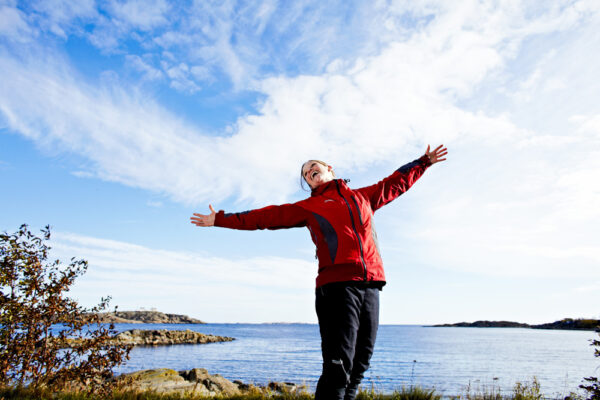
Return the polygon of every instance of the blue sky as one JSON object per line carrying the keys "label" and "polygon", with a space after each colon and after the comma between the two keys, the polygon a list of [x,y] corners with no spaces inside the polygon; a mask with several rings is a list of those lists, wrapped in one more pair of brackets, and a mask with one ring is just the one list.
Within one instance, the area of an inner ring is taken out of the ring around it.
{"label": "blue sky", "polygon": [[229,212],[304,199],[298,178],[301,164],[309,158],[324,159],[355,188],[373,183],[424,153],[427,144],[448,146],[449,160],[431,167],[409,192],[375,214],[388,283],[382,294],[382,323],[434,323],[496,319],[536,323],[568,317],[597,317],[600,298],[600,52],[600,4],[596,1],[421,1],[330,2],[224,1],[4,1],[0,3],[0,121],[1,230],[12,232],[25,222],[35,229],[52,225],[54,255],[66,261],[73,256],[89,260],[90,268],[70,293],[88,307],[107,294],[123,310],[143,308],[185,314],[211,322],[315,322],[313,292],[316,269],[313,246],[306,229],[249,232],[197,228],[188,223],[192,212],[208,212],[208,203]]}

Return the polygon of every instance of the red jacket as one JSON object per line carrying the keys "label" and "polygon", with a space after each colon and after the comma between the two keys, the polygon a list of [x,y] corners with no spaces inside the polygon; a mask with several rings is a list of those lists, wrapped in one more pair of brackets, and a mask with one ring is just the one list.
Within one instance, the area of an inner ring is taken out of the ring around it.
{"label": "red jacket", "polygon": [[316,247],[319,266],[316,282],[317,287],[334,282],[359,281],[370,281],[385,284],[384,268],[378,247],[377,237],[373,224],[373,212],[396,198],[409,189],[431,164],[428,156],[424,156],[396,170],[393,174],[373,185],[357,189],[350,189],[341,178],[323,184],[312,191],[311,197],[292,204],[286,204],[230,214],[219,211],[215,219],[215,226],[244,230],[289,228],[306,226]]}

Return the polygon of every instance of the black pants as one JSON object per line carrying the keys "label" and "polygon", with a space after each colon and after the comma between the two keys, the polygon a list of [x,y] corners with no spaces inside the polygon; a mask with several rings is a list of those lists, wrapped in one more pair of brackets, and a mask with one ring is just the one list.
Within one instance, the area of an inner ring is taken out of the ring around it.
{"label": "black pants", "polygon": [[351,283],[334,283],[318,288],[316,292],[316,310],[319,322],[322,345],[323,365],[323,371],[317,385],[315,400],[351,400],[355,398],[358,387],[369,364],[374,348],[379,320],[379,288],[359,286]]}

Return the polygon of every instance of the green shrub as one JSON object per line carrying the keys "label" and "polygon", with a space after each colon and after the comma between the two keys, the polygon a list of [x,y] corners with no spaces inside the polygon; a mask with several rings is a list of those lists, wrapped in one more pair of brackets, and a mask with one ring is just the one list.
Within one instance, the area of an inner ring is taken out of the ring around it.
{"label": "green shrub", "polygon": [[[109,390],[113,368],[128,358],[130,348],[110,344],[110,340],[116,332],[112,323],[108,328],[100,323],[97,313],[107,307],[109,298],[102,299],[99,305],[89,310],[80,307],[76,301],[65,296],[77,277],[85,273],[88,261],[72,259],[70,264],[65,266],[58,260],[48,262],[50,248],[46,243],[50,238],[50,228],[46,227],[42,232],[43,236],[39,237],[30,232],[25,224],[14,234],[0,233],[0,386],[21,388],[27,386],[34,390],[48,388],[58,390],[72,386],[79,388],[84,387],[91,392]],[[61,324],[61,332],[55,332],[56,324]],[[68,342],[69,338],[82,339],[73,343]]]}
{"label": "green shrub", "polygon": [[399,391],[394,392],[391,399],[396,400],[440,400],[443,395],[436,393],[434,389],[427,389],[416,386],[412,386],[408,388],[403,388]]}
{"label": "green shrub", "polygon": [[514,388],[513,393],[514,393],[513,400],[542,400],[543,396],[540,391],[540,384],[535,376],[531,384],[524,384],[520,382],[517,382]]}
{"label": "green shrub", "polygon": [[[474,391],[473,390],[470,382],[466,389],[465,399],[470,400],[503,400],[503,396],[501,394],[500,389],[494,386],[489,387],[485,386],[481,388],[481,387]],[[459,398],[463,398],[460,395]]]}
{"label": "green shrub", "polygon": [[[585,390],[589,394],[588,400],[600,400],[600,382],[598,377],[588,377],[583,379],[588,383],[578,386]],[[600,357],[600,340],[593,339],[591,342],[591,346],[595,347],[594,352],[595,357]],[[596,330],[596,331],[600,337],[600,326]]]}

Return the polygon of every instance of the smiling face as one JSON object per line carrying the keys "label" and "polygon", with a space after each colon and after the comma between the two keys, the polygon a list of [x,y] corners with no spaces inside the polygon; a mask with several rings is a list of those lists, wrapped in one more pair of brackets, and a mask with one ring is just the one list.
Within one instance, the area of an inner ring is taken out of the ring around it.
{"label": "smiling face", "polygon": [[310,160],[303,164],[302,169],[302,176],[309,186],[313,189],[324,183],[328,182],[334,179],[334,175],[333,170],[331,166],[317,160]]}

